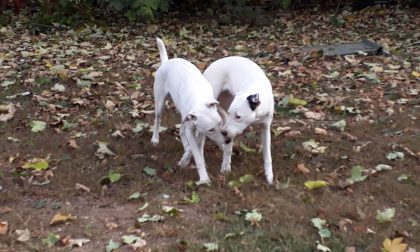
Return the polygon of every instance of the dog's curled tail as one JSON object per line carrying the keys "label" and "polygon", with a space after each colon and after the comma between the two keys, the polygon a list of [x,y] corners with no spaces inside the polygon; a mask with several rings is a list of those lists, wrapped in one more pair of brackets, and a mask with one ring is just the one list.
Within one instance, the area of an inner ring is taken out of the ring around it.
{"label": "dog's curled tail", "polygon": [[160,56],[161,62],[162,63],[163,63],[167,61],[168,61],[168,57],[166,49],[164,44],[162,40],[158,38],[156,38],[157,43]]}

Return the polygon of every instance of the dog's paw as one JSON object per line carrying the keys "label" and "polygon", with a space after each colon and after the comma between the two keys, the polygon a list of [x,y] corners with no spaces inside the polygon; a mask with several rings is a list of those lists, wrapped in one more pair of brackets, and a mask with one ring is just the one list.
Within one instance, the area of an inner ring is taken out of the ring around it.
{"label": "dog's paw", "polygon": [[273,173],[271,163],[270,164],[265,167],[264,166],[265,172],[266,180],[268,184],[272,184],[273,182]]}
{"label": "dog's paw", "polygon": [[197,185],[210,185],[211,183],[210,179],[208,177],[206,178],[201,179],[198,181],[194,183]]}
{"label": "dog's paw", "polygon": [[159,141],[159,137],[153,136],[151,140],[152,145],[156,146],[157,144],[158,146]]}
{"label": "dog's paw", "polygon": [[191,159],[191,156],[186,156],[184,153],[184,155],[178,163],[179,166],[183,168],[187,167],[190,163]]}
{"label": "dog's paw", "polygon": [[227,163],[223,162],[221,168],[220,172],[226,174],[226,173],[230,173],[231,171],[231,167],[230,163],[226,162]]}

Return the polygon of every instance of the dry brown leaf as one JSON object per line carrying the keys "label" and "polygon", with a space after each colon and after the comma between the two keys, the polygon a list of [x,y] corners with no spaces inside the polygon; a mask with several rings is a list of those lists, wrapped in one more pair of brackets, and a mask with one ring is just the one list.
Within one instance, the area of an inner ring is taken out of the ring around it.
{"label": "dry brown leaf", "polygon": [[13,211],[13,209],[9,207],[5,206],[1,207],[0,208],[0,214],[3,214]]}
{"label": "dry brown leaf", "polygon": [[115,108],[115,103],[113,101],[109,100],[108,99],[105,103],[105,107],[109,110],[111,110]]}
{"label": "dry brown leaf", "polygon": [[306,174],[310,173],[310,170],[306,167],[304,163],[301,163],[297,165],[297,170],[304,174]]}
{"label": "dry brown leaf", "polygon": [[320,135],[327,135],[327,131],[325,129],[319,128],[315,128],[314,131],[315,134]]}
{"label": "dry brown leaf", "polygon": [[356,252],[356,248],[354,247],[345,247],[345,252]]}
{"label": "dry brown leaf", "polygon": [[8,229],[8,222],[4,221],[0,222],[0,235],[5,235],[7,233]]}
{"label": "dry brown leaf", "polygon": [[302,135],[302,133],[300,131],[296,130],[292,130],[285,133],[285,135],[286,137],[291,138],[297,137]]}
{"label": "dry brown leaf", "polygon": [[141,248],[145,247],[147,244],[145,240],[141,238],[138,238],[135,243],[131,244],[128,245],[136,251]]}
{"label": "dry brown leaf", "polygon": [[73,148],[76,149],[80,149],[80,145],[79,147],[75,139],[71,139],[68,141],[68,145]]}
{"label": "dry brown leaf", "polygon": [[75,189],[79,190],[80,189],[85,191],[89,193],[90,193],[90,188],[82,184],[78,183],[75,184]]}
{"label": "dry brown leaf", "polygon": [[0,122],[6,122],[13,118],[16,111],[16,109],[13,104],[10,104],[6,105],[0,105]]}
{"label": "dry brown leaf", "polygon": [[15,232],[17,236],[18,236],[16,240],[20,242],[25,242],[30,240],[30,231],[27,229],[23,230],[16,230]]}
{"label": "dry brown leaf", "polygon": [[50,225],[54,225],[59,224],[76,219],[76,217],[70,214],[60,213],[56,213],[58,214],[54,215],[50,222]]}
{"label": "dry brown leaf", "polygon": [[323,118],[323,114],[321,113],[309,111],[308,111],[304,113],[305,118],[309,119],[320,120]]}

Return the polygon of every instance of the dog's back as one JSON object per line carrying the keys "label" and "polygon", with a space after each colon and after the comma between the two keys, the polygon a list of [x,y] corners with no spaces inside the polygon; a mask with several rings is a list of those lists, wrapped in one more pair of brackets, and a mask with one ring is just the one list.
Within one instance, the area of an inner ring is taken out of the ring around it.
{"label": "dog's back", "polygon": [[[179,58],[175,58],[164,62],[159,68],[156,73],[155,84],[155,88],[163,88],[170,94],[173,101],[183,117],[184,118],[189,111],[184,110],[183,108],[191,108],[198,104],[202,104],[207,101],[210,102],[214,100],[212,87],[208,81],[204,77],[196,66],[186,60]],[[181,103],[185,104],[187,106],[180,106]]]}
{"label": "dog's back", "polygon": [[214,96],[217,97],[222,91],[226,90],[233,94],[244,90],[244,86],[248,83],[257,84],[258,89],[265,89],[270,93],[272,89],[271,84],[264,72],[256,63],[246,58],[238,56],[232,56],[230,57],[226,57],[215,61],[205,70],[203,74],[207,80],[211,83],[214,91]]}

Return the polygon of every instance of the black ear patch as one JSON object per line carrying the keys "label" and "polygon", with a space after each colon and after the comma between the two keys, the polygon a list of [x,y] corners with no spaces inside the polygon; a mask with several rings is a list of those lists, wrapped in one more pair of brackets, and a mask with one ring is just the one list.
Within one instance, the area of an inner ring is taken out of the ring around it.
{"label": "black ear patch", "polygon": [[257,93],[258,94],[254,94],[247,97],[247,99],[251,108],[252,112],[253,111],[257,108],[256,107],[260,105],[261,103],[259,99],[259,94]]}

